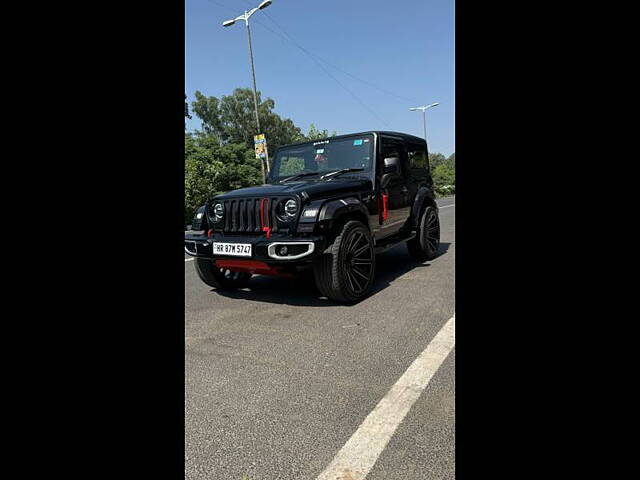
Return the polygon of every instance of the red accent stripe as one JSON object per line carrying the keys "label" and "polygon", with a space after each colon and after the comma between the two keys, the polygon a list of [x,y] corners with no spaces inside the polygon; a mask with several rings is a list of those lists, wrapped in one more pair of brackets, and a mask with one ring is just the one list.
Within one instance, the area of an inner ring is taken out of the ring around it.
{"label": "red accent stripe", "polygon": [[382,215],[383,221],[386,221],[388,218],[388,196],[387,194],[383,194],[382,196],[383,204],[383,210]]}
{"label": "red accent stripe", "polygon": [[[271,235],[271,228],[267,223],[269,222],[265,222],[265,203],[268,207],[268,202],[269,202],[268,198],[263,198],[261,199],[260,208],[260,219],[261,223],[262,231],[266,232],[266,238],[269,239]],[[267,219],[268,221],[268,217],[267,215]]]}
{"label": "red accent stripe", "polygon": [[283,274],[278,267],[273,267],[261,261],[249,260],[221,259],[215,261],[215,265],[220,268],[224,268],[233,271],[243,272],[255,274],[268,275],[274,275],[285,276],[288,274]]}

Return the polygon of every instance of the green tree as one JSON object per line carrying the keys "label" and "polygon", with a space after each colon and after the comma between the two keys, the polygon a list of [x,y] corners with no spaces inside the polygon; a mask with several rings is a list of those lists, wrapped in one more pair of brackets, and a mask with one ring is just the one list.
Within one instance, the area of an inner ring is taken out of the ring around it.
{"label": "green tree", "polygon": [[444,164],[445,164],[447,159],[446,158],[443,154],[439,153],[429,153],[428,158],[429,156],[429,164],[432,171],[439,165]]}
{"label": "green tree", "polygon": [[253,149],[247,149],[244,144],[233,143],[221,144],[219,139],[215,135],[204,132],[185,133],[185,221],[189,222],[198,207],[204,204],[206,200],[219,193],[261,183],[261,171],[260,162],[255,157]]}
{"label": "green tree", "polygon": [[192,118],[189,112],[189,108],[187,100],[187,96],[186,94],[184,95],[185,101],[185,114],[184,112],[185,117],[190,119]]}
{"label": "green tree", "polygon": [[334,130],[330,135],[327,129],[322,130],[318,130],[313,123],[311,123],[307,135],[305,136],[305,140],[316,140],[324,138],[336,136],[337,132]]}
{"label": "green tree", "polygon": [[[247,88],[236,88],[232,95],[222,96],[220,100],[215,97],[207,97],[197,90],[195,94],[196,99],[192,104],[192,111],[201,119],[204,131],[216,135],[224,143],[244,143],[247,148],[254,148],[254,136],[256,132],[254,102],[252,90]],[[273,111],[275,104],[274,100],[268,98],[262,102],[260,93],[258,91],[258,114],[260,121],[261,132],[266,134],[268,150],[273,152],[280,146],[301,141],[304,137],[300,128],[295,126],[291,119],[283,118]]]}
{"label": "green tree", "polygon": [[434,188],[438,196],[443,196],[455,194],[455,152],[447,158],[443,154],[437,153],[429,153],[429,161],[434,183]]}
{"label": "green tree", "polygon": [[455,152],[451,154],[449,158],[448,156],[447,162],[451,167],[451,168],[455,169]]}

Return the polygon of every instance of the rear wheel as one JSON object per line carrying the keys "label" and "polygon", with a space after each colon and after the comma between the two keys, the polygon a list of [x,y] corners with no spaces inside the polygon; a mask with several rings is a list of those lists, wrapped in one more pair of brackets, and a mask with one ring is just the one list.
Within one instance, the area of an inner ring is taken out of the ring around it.
{"label": "rear wheel", "polygon": [[421,262],[435,258],[439,249],[440,239],[440,228],[438,215],[434,207],[428,205],[424,210],[420,218],[419,227],[415,238],[407,242],[408,251],[412,257]]}
{"label": "rear wheel", "polygon": [[234,289],[246,287],[252,275],[244,272],[233,272],[227,269],[217,267],[213,260],[209,259],[196,257],[194,261],[195,268],[198,275],[203,282],[212,287],[220,289]]}
{"label": "rear wheel", "polygon": [[335,301],[353,303],[363,299],[368,294],[373,282],[375,267],[375,258],[372,239],[368,230],[362,222],[356,221],[347,221],[339,230],[332,243],[327,249],[316,261],[314,268],[314,274],[316,285],[322,294]]}

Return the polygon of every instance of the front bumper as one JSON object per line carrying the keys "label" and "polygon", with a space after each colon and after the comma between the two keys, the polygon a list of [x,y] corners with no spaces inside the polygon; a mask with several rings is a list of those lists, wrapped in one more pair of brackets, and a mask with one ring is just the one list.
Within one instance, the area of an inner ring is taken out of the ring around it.
{"label": "front bumper", "polygon": [[[325,241],[323,237],[296,237],[288,235],[273,235],[268,239],[264,236],[236,236],[213,233],[210,238],[206,233],[194,232],[185,232],[185,252],[191,256],[219,260],[227,259],[232,260],[249,260],[260,261],[272,265],[287,265],[313,262],[314,258],[322,253],[325,248]],[[238,243],[251,244],[252,257],[243,257],[213,254],[212,242]],[[284,245],[293,246],[287,256],[279,256],[279,247]]]}

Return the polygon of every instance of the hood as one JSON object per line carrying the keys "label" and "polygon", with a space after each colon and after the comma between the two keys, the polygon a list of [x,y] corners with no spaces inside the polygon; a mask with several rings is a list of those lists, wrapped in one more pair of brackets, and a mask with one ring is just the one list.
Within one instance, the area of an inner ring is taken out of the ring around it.
{"label": "hood", "polygon": [[343,193],[353,193],[363,191],[370,191],[372,188],[372,183],[370,179],[362,177],[356,178],[350,178],[341,177],[327,180],[316,180],[294,181],[283,184],[266,184],[258,186],[242,188],[219,195],[214,198],[219,199],[229,199],[247,197],[294,195],[299,195],[303,192],[306,192],[311,200],[324,197],[329,197]]}

